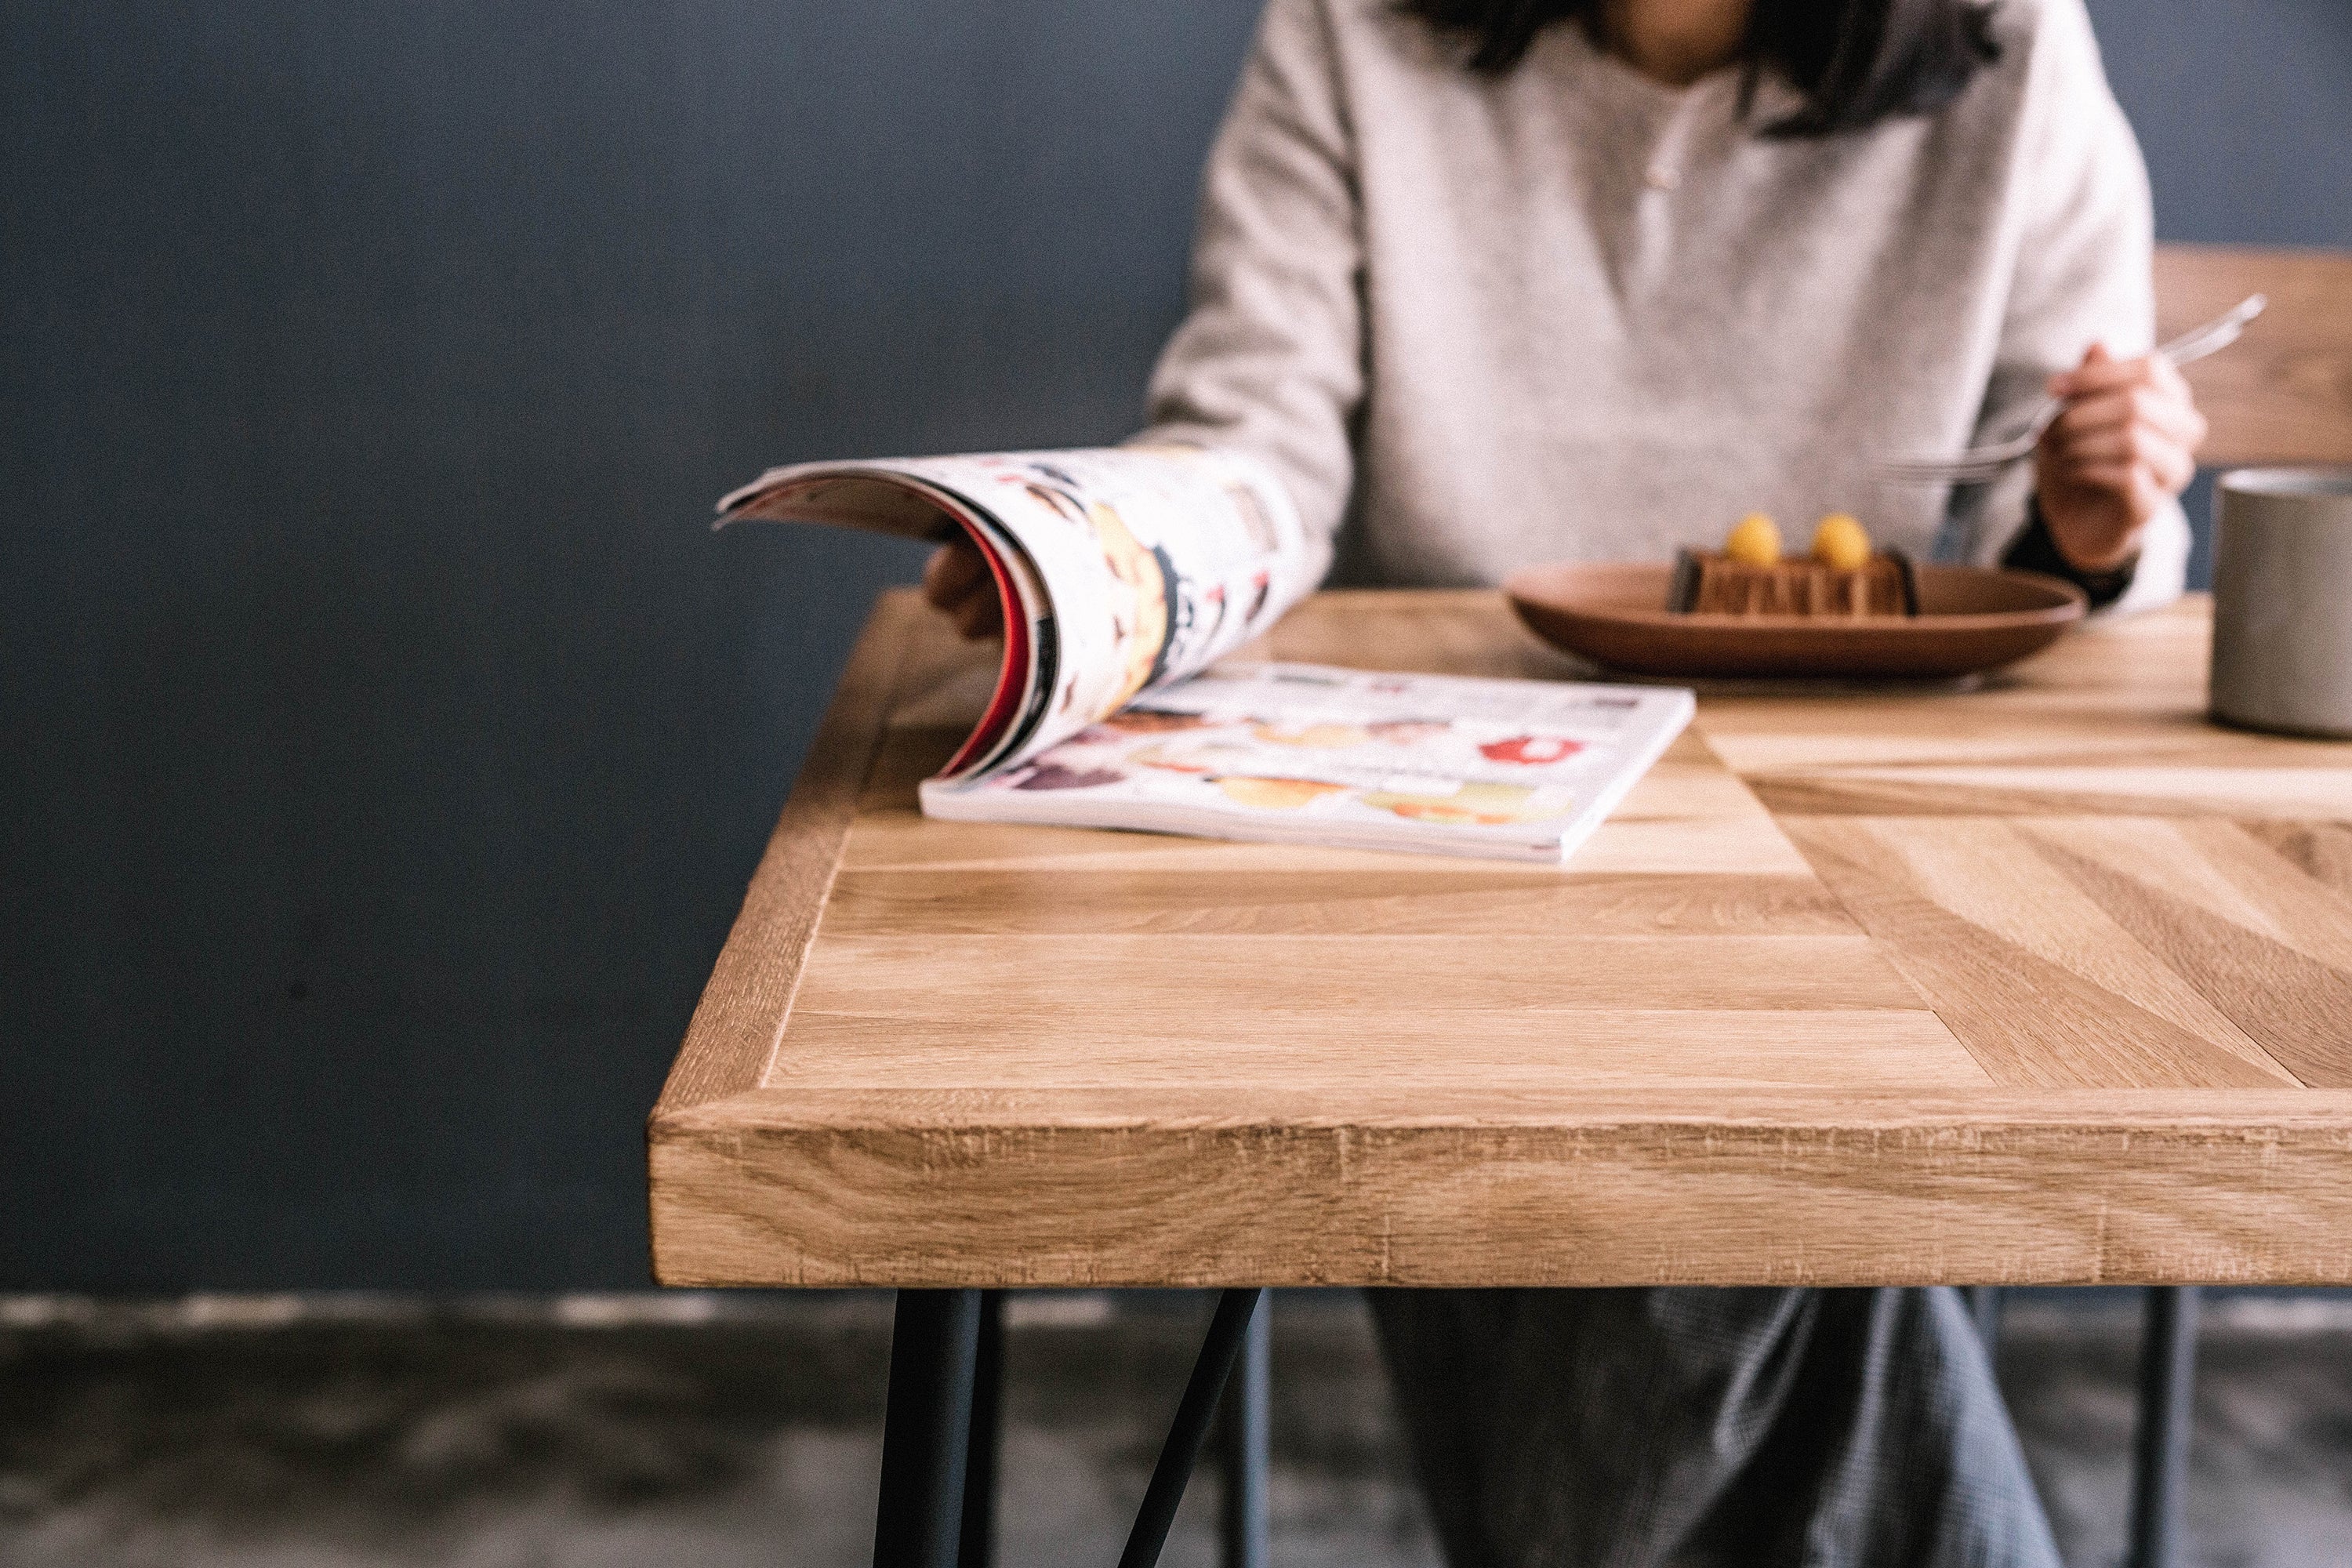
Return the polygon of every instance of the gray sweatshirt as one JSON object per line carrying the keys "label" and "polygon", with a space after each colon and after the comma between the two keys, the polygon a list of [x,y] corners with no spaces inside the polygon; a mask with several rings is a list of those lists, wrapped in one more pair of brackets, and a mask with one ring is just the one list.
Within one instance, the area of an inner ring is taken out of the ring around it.
{"label": "gray sweatshirt", "polygon": [[[2003,53],[1944,111],[1826,139],[1766,140],[1757,131],[1800,102],[1768,74],[1743,117],[1738,68],[1673,89],[1598,50],[1573,24],[1547,28],[1519,68],[1497,80],[1473,76],[1452,44],[1380,0],[1272,0],[1206,171],[1188,313],[1152,377],[1150,437],[1240,447],[1273,465],[1318,537],[1338,542],[1342,581],[1488,585],[1520,565],[1563,559],[1664,559],[1679,544],[1715,544],[1748,511],[1769,512],[1801,551],[1819,515],[1843,510],[1915,557],[1995,559],[2025,521],[2031,464],[1993,487],[1958,491],[1887,487],[1871,475],[1881,455],[1948,453],[2020,426],[2053,371],[2074,366],[2095,341],[2122,357],[2147,352],[2153,330],[2150,194],[2134,136],[2109,91],[2082,0],[2001,0],[1994,25]],[[2151,523],[2126,607],[2159,603],[2180,592],[2189,539],[2177,505]]]}

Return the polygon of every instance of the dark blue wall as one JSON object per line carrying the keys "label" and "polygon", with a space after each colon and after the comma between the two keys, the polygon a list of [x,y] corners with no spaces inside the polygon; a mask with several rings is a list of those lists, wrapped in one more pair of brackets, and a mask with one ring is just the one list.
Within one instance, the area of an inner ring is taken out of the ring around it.
{"label": "dark blue wall", "polygon": [[[913,566],[903,548],[786,530],[705,531],[709,499],[767,462],[806,456],[1101,441],[1130,426],[1150,356],[1176,315],[1195,171],[1244,39],[1255,0],[871,0],[867,5],[27,4],[0,0],[0,1288],[613,1285],[643,1279],[641,1122],[870,592]],[[2168,237],[2352,245],[2352,12],[2336,0],[2095,0],[2121,91],[2147,137]]]}
{"label": "dark blue wall", "polygon": [[[2352,0],[2088,0],[2116,90],[2137,129],[2149,166],[2160,237],[2171,241],[2352,247]],[[2208,472],[2185,498],[2197,535],[2189,573],[2197,587],[2210,583],[2212,474]]]}

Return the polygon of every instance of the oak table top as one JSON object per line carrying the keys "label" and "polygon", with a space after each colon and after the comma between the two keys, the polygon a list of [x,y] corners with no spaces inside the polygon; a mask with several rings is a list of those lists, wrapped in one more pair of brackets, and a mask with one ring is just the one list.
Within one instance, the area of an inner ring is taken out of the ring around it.
{"label": "oak table top", "polygon": [[[913,790],[967,730],[987,672],[908,592],[879,601],[770,844],[648,1127],[655,1273],[664,1283],[769,1286],[1433,1285],[2352,1282],[2352,745],[2231,732],[2203,720],[2205,604],[2091,626],[1972,691],[1703,690],[1696,724],[1566,868],[923,820]],[[1536,677],[1576,674],[1483,592],[1326,593],[1272,634],[1274,657],[1384,668]]]}

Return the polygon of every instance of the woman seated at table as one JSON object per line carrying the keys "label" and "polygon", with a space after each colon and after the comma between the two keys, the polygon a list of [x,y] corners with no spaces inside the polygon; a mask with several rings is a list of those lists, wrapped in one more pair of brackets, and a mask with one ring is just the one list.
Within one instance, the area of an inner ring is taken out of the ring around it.
{"label": "woman seated at table", "polygon": [[[1153,377],[1150,438],[1236,447],[1272,464],[1351,583],[1490,585],[1518,566],[1564,559],[1664,559],[1758,510],[1802,525],[1840,510],[1917,557],[2008,561],[2074,577],[2099,605],[2153,605],[2181,590],[2189,536],[2178,502],[2205,427],[2181,379],[2153,358],[2149,195],[2134,138],[2108,90],[2082,0],[1272,0],[1206,175],[1189,313]],[[1980,1345],[1950,1291],[1655,1290],[1376,1292],[1378,1321],[1439,1533],[1456,1564],[2055,1565],[2056,1555]],[[1872,478],[1882,456],[1953,451],[2013,431],[2048,393],[2068,401],[2032,463],[1979,489],[1887,489]],[[996,605],[972,555],[950,549],[927,572],[929,595],[974,636],[992,629]]]}

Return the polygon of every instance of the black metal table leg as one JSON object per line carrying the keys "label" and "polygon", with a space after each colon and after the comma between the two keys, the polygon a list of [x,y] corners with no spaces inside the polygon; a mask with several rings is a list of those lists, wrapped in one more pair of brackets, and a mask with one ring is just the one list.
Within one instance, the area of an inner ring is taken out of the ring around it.
{"label": "black metal table leg", "polygon": [[992,1568],[994,1557],[1003,1372],[1003,1292],[992,1289],[981,1292],[958,1561],[959,1568]]}
{"label": "black metal table leg", "polygon": [[1270,1458],[1270,1333],[1273,1301],[1269,1296],[1250,1317],[1223,1403],[1223,1451],[1224,1486],[1223,1518],[1223,1568],[1269,1568],[1268,1495]]}
{"label": "black metal table leg", "polygon": [[2191,1425],[2194,1368],[2200,1296],[2196,1287],[2165,1287],[2146,1291],[2127,1568],[2177,1568],[2181,1552],[2183,1500]]}
{"label": "black metal table leg", "polygon": [[875,1568],[955,1568],[963,1508],[982,1293],[977,1289],[901,1290],[897,1294],[874,1553]]}
{"label": "black metal table leg", "polygon": [[1232,1373],[1252,1319],[1257,1312],[1265,1292],[1262,1288],[1224,1289],[1162,1448],[1120,1562],[1120,1568],[1154,1568],[1190,1478],[1206,1439],[1221,1393]]}

